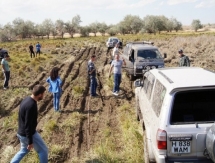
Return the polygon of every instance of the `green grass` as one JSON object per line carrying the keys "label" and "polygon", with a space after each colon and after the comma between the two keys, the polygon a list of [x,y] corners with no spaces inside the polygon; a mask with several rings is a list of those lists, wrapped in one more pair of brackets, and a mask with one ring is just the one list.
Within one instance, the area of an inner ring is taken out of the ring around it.
{"label": "green grass", "polygon": [[110,126],[109,128],[109,123],[107,122],[106,127],[102,132],[101,141],[97,143],[93,149],[91,149],[91,152],[87,153],[86,158],[81,161],[86,162],[88,161],[86,160],[93,160],[97,163],[103,162],[108,163],[137,163],[144,162],[143,159],[143,142],[142,133],[140,132],[141,128],[141,126],[135,120],[135,110],[132,106],[132,104],[126,103],[119,108],[115,108],[119,111],[117,111],[118,129],[113,130]]}

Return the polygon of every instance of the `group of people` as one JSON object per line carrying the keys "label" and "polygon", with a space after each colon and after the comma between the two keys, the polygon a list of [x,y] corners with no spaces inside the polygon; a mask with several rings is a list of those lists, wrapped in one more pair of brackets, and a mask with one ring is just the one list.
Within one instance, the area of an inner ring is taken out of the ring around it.
{"label": "group of people", "polygon": [[[109,79],[111,75],[112,70],[113,72],[114,82],[113,95],[118,96],[121,81],[122,71],[123,62],[125,66],[126,64],[126,63],[124,59],[122,57],[122,61],[120,58],[119,51],[117,50],[116,49],[113,53],[113,60],[111,61],[111,65],[109,71]],[[96,73],[96,69],[94,63],[96,59],[96,56],[94,55],[92,55],[90,60],[88,62],[88,73],[90,80],[90,95],[93,97],[99,96],[98,95],[96,92],[97,86]]]}
{"label": "group of people", "polygon": [[[43,140],[40,135],[36,130],[38,113],[37,102],[43,99],[46,89],[44,86],[40,85],[35,85],[32,92],[32,95],[27,97],[21,102],[18,115],[18,126],[17,137],[19,138],[21,146],[20,150],[16,153],[16,155],[12,158],[11,163],[19,163],[22,159],[30,150],[34,148],[36,152],[37,152],[39,157],[40,163],[47,163],[48,161],[48,150],[47,146]],[[62,81],[59,76],[59,69],[58,67],[54,67],[50,72],[50,74],[46,81],[49,85],[49,89],[48,89],[53,95],[53,104],[55,112],[60,112],[60,98],[62,91],[61,87],[62,85]]]}
{"label": "group of people", "polygon": [[[34,148],[37,153],[39,157],[40,163],[48,163],[48,149],[46,144],[40,135],[36,130],[37,125],[38,111],[37,102],[43,99],[46,89],[43,85],[34,85],[31,95],[27,97],[21,102],[18,114],[18,127],[17,136],[20,140],[21,148],[12,159],[10,163],[19,163],[22,159],[30,150]],[[60,112],[60,99],[62,92],[62,80],[60,79],[59,72],[60,69],[57,66],[51,69],[49,76],[46,81],[49,85],[48,89],[53,95],[53,104],[55,112]],[[114,84],[113,91],[113,95],[118,96],[122,75],[122,64],[126,65],[124,58],[120,59],[119,51],[115,50],[113,53],[113,59],[110,67],[108,76],[110,77],[113,71]],[[90,94],[92,97],[99,96],[96,93],[97,84],[95,63],[96,59],[96,55],[92,55],[88,63],[88,73],[90,80]],[[1,62],[5,78],[4,88],[7,88],[9,79],[8,76],[10,76],[10,72],[8,63],[9,55],[7,54]],[[189,58],[183,54],[183,50],[179,50],[180,58],[179,66],[190,66]]]}
{"label": "group of people", "polygon": [[34,45],[33,47],[32,42],[29,47],[30,57],[32,58],[33,57],[37,57],[37,55],[38,53],[40,57],[41,50],[41,46],[39,42],[37,42],[36,47],[36,56],[34,50]]}

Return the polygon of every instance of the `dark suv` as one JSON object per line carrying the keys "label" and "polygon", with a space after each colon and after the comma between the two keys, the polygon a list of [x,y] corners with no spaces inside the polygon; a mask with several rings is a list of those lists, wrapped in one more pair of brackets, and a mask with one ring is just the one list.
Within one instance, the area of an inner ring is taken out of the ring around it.
{"label": "dark suv", "polygon": [[149,42],[143,41],[141,42],[131,42],[127,43],[123,50],[123,55],[121,56],[125,59],[126,65],[125,69],[129,75],[130,79],[133,80],[135,76],[141,76],[143,75],[143,71],[147,71],[151,69],[158,68],[163,68],[164,66],[164,58],[166,58],[166,54],[162,57],[158,49],[154,44],[153,42]]}

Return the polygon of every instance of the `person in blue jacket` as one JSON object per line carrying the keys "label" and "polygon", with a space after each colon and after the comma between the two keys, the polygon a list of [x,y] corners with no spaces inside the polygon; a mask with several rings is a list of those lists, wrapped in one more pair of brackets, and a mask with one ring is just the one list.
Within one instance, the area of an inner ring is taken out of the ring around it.
{"label": "person in blue jacket", "polygon": [[37,42],[36,47],[36,58],[38,53],[40,57],[40,51],[41,53],[40,48],[41,50],[41,44],[40,46],[39,42]]}
{"label": "person in blue jacket", "polygon": [[59,73],[59,69],[58,67],[54,67],[50,72],[50,75],[46,81],[49,83],[49,92],[53,93],[53,102],[54,108],[56,112],[60,112],[59,103],[60,105],[60,99],[62,91],[61,87],[62,85],[62,81],[59,76],[58,71]]}

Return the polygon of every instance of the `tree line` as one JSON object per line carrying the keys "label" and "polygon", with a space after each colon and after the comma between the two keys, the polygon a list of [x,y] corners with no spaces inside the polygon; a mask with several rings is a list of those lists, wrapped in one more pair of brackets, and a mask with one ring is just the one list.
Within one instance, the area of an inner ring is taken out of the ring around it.
{"label": "tree line", "polygon": [[[114,25],[108,25],[104,22],[99,22],[97,21],[85,26],[81,26],[81,18],[78,14],[69,21],[64,22],[63,20],[59,19],[54,22],[50,19],[45,19],[41,24],[37,24],[29,20],[25,21],[21,18],[17,18],[12,21],[12,23],[8,23],[5,25],[0,25],[0,41],[4,42],[5,41],[15,40],[18,38],[20,39],[42,37],[46,36],[49,40],[51,34],[54,38],[57,36],[63,37],[65,33],[69,33],[73,37],[75,33],[80,33],[83,38],[89,36],[89,33],[94,33],[96,37],[96,32],[100,32],[103,36],[106,32],[107,33],[112,36],[119,33],[124,34],[150,33],[156,34],[162,31],[166,31],[168,32],[182,30],[182,23],[175,18],[168,18],[162,15],[162,16],[147,15],[142,19],[138,16],[133,15],[129,15],[125,16],[123,20],[118,23]],[[192,25],[193,29],[196,31],[202,27],[200,20],[193,20]]]}

